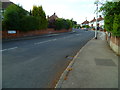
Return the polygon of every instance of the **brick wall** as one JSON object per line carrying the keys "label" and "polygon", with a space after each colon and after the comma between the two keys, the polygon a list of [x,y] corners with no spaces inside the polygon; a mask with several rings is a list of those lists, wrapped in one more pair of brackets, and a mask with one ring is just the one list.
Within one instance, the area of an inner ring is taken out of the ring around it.
{"label": "brick wall", "polygon": [[112,50],[118,55],[120,55],[120,37],[112,36],[108,37],[108,34],[106,35],[107,37],[106,38]]}
{"label": "brick wall", "polygon": [[15,38],[27,36],[32,36],[46,34],[57,33],[68,32],[72,30],[70,29],[68,30],[64,29],[57,31],[59,30],[55,30],[51,28],[49,28],[45,30],[38,30],[25,32],[19,32],[21,31],[17,30],[16,34],[9,34],[7,33],[9,32],[5,31],[0,32],[2,33],[2,38],[4,39],[6,39],[9,38],[7,39],[11,38]]}

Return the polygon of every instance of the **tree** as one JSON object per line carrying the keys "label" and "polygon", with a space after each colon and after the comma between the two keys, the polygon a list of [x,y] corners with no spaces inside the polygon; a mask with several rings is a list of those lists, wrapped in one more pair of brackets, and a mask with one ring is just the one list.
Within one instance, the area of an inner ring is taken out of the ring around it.
{"label": "tree", "polygon": [[35,18],[37,17],[31,16],[25,16],[25,17],[21,19],[21,24],[22,22],[21,29],[23,31],[27,31],[34,30],[38,30],[39,28],[39,19]]}
{"label": "tree", "polygon": [[32,16],[32,11],[30,9],[29,15]]}
{"label": "tree", "polygon": [[39,19],[39,29],[43,29],[47,28],[48,23],[46,17],[46,15],[42,7],[43,6],[40,6],[36,7],[38,6],[33,6],[32,15],[38,19]]}
{"label": "tree", "polygon": [[115,15],[114,21],[113,24],[113,31],[112,32],[114,36],[120,36],[120,13],[119,15]]}
{"label": "tree", "polygon": [[117,18],[120,18],[119,16],[120,12],[120,2],[107,2],[103,5],[102,6],[99,11],[102,12],[103,12],[104,18],[105,29],[113,34],[117,36],[120,36],[119,30],[120,31],[118,26],[117,28],[115,27],[120,25],[118,21],[117,22]]}
{"label": "tree", "polygon": [[2,27],[6,29],[11,29],[20,30],[21,26],[21,20],[26,14],[27,16],[27,12],[20,6],[13,4],[9,6],[8,7],[5,12],[4,14],[3,25],[4,26],[6,27]]}
{"label": "tree", "polygon": [[58,18],[57,20],[56,18],[55,25],[55,30],[67,29],[67,30],[71,28],[72,28],[72,21],[68,19]]}

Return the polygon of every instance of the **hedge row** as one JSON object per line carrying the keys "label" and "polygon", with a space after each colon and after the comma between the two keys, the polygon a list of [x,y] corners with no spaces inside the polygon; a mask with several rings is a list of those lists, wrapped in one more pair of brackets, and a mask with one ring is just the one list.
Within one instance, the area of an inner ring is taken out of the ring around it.
{"label": "hedge row", "polygon": [[[48,28],[48,23],[49,23],[47,19],[46,20],[46,15],[42,7],[43,6],[33,6],[32,12],[30,9],[30,12],[29,12],[25,10],[20,6],[13,4],[9,6],[8,7],[5,12],[4,14],[4,18],[2,22],[3,28],[3,30],[18,30],[23,31],[38,30],[42,30]],[[54,25],[52,25],[55,30],[68,29],[72,28],[74,22],[75,24],[76,22],[71,20],[59,18],[58,19],[53,22],[55,23],[51,23]]]}
{"label": "hedge row", "polygon": [[100,9],[100,11],[102,11],[104,16],[104,20],[105,28],[108,32],[111,32],[113,36],[120,36],[120,1],[118,2],[106,2]]}

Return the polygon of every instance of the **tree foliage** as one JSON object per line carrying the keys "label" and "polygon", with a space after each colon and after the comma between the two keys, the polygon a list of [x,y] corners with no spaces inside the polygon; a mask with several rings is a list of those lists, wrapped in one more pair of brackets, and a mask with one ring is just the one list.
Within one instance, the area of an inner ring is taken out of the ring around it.
{"label": "tree foliage", "polygon": [[38,30],[39,28],[39,19],[35,18],[37,17],[29,16],[25,16],[21,21],[22,26],[21,24],[21,30],[25,31]]}
{"label": "tree foliage", "polygon": [[72,28],[72,24],[71,20],[67,19],[67,20],[60,18],[58,18],[55,22],[55,30],[65,29],[69,29]]}
{"label": "tree foliage", "polygon": [[102,6],[101,7],[99,11],[102,12],[103,12],[104,18],[105,29],[113,34],[113,35],[120,36],[120,28],[119,30],[120,23],[119,22],[120,18],[119,20],[120,16],[119,18],[120,12],[120,1],[118,2],[107,2]]}
{"label": "tree foliage", "polygon": [[21,26],[20,22],[21,23],[22,16],[23,18],[26,14],[27,16],[27,12],[21,7],[17,5],[11,4],[13,5],[8,6],[8,7],[5,12],[4,15],[3,24],[3,28],[7,29],[11,29],[20,30]]}
{"label": "tree foliage", "polygon": [[39,19],[39,29],[43,29],[47,28],[48,23],[46,17],[46,15],[42,7],[43,6],[40,6],[36,7],[38,6],[33,6],[32,15],[38,19]]}
{"label": "tree foliage", "polygon": [[37,6],[33,6],[33,10],[31,11],[30,9],[29,15],[27,11],[22,8],[22,7],[18,5],[13,4],[9,6],[8,7],[5,12],[4,15],[3,24],[2,22],[3,26],[3,30],[7,30],[11,29],[23,31],[35,30],[46,29],[47,27],[47,22],[45,13],[42,8],[42,6],[38,6],[37,8]]}
{"label": "tree foliage", "polygon": [[112,30],[113,35],[118,36],[120,36],[120,13],[119,15],[115,15],[114,21],[113,24],[113,32]]}

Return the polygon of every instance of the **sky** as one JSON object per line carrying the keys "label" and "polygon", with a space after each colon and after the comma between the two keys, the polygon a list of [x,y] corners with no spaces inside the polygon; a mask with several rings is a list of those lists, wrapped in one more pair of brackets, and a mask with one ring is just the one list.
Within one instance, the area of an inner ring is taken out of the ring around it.
{"label": "sky", "polygon": [[[80,24],[87,19],[89,21],[90,21],[96,16],[94,12],[95,12],[96,8],[96,5],[94,4],[95,0],[9,0],[11,1],[22,6],[22,7],[28,11],[33,8],[33,5],[37,5],[38,6],[42,5],[43,8],[46,14],[46,16],[49,15],[49,16],[53,15],[54,11],[59,18],[72,19],[72,17],[75,22],[76,20],[78,24]],[[99,0],[102,2],[105,0]],[[98,14],[101,15],[101,13]]]}

